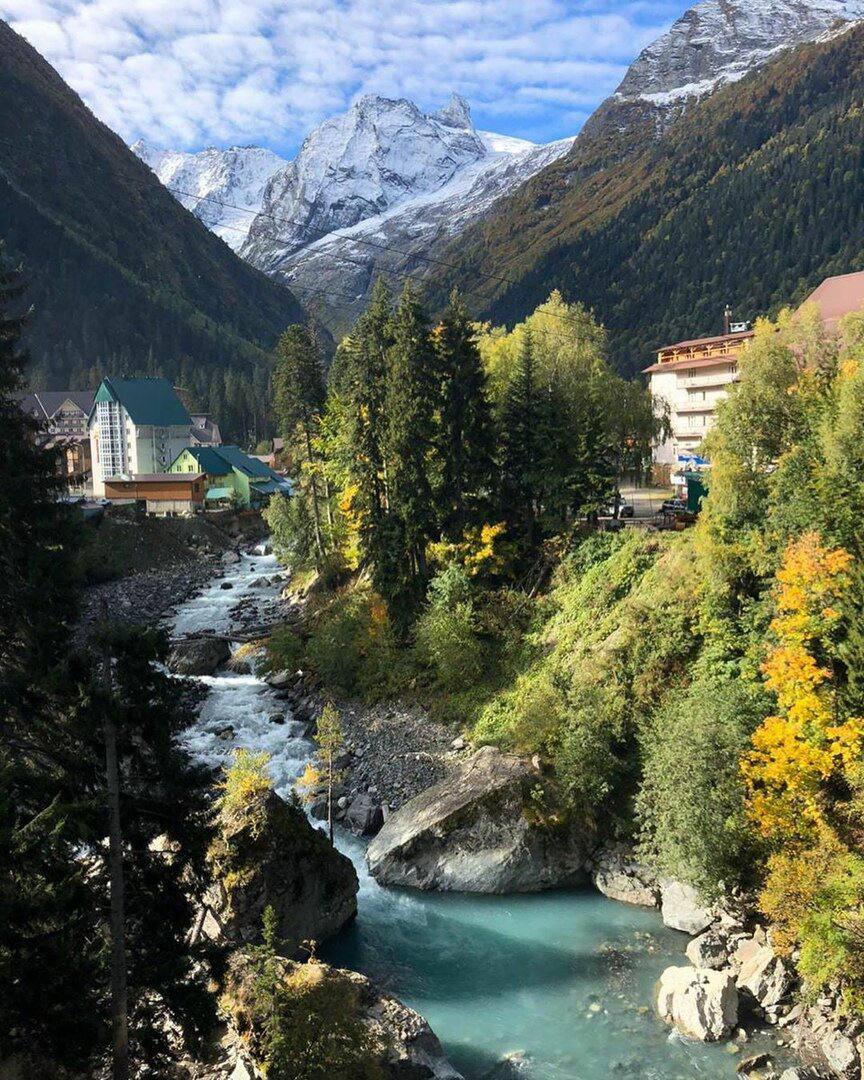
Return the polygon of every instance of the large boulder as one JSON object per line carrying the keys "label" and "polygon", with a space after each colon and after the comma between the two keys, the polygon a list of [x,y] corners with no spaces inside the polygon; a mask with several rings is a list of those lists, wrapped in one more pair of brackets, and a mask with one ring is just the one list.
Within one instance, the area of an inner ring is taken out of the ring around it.
{"label": "large boulder", "polygon": [[758,1006],[770,1013],[788,996],[793,984],[793,976],[784,961],[776,955],[771,946],[766,944],[758,949],[744,961],[739,969],[736,982],[739,990],[754,1000]]}
{"label": "large boulder", "polygon": [[366,852],[370,871],[380,883],[432,890],[489,893],[532,892],[583,881],[587,846],[582,832],[573,827],[560,810],[553,783],[528,762],[486,746],[453,767],[446,777],[393,812]]}
{"label": "large boulder", "polygon": [[715,921],[716,913],[701,901],[695,889],[691,886],[675,880],[663,880],[661,884],[661,913],[663,922],[667,926],[692,935],[699,934]]}
{"label": "large boulder", "polygon": [[655,1003],[658,1014],[666,1023],[675,1026],[680,1033],[691,1039],[706,1042],[718,1041],[728,1036],[738,1022],[738,993],[731,973],[691,967],[668,967],[662,974],[655,990]]}
{"label": "large boulder", "polygon": [[333,847],[324,832],[313,828],[299,807],[288,803],[270,790],[235,821],[223,822],[212,848],[212,863],[216,875],[208,897],[210,916],[204,924],[209,934],[233,946],[256,942],[261,936],[264,910],[271,905],[277,917],[277,931],[284,950],[290,955],[297,955],[304,940],[321,941],[334,935],[356,915],[359,882],[352,862]]}
{"label": "large boulder", "polygon": [[642,906],[659,907],[661,895],[660,886],[656,876],[651,869],[635,859],[631,849],[621,846],[602,849],[593,855],[589,869],[591,878],[596,888],[604,895],[616,901]]}
{"label": "large boulder", "polygon": [[171,649],[166,663],[171,672],[182,675],[211,675],[230,659],[230,647],[228,641],[220,638],[198,638],[177,642]]}

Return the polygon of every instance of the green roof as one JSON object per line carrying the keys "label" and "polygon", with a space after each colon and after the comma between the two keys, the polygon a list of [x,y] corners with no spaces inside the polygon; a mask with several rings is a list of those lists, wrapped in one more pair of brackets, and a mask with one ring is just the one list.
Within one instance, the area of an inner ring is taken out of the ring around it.
{"label": "green roof", "polygon": [[183,454],[188,453],[193,457],[202,471],[210,475],[228,475],[231,471],[231,466],[218,452],[219,448],[209,447],[191,446],[185,448],[177,457],[171,468]]}
{"label": "green roof", "polygon": [[211,487],[205,494],[205,501],[215,501],[232,498],[235,494],[232,488],[222,487]]}
{"label": "green roof", "polygon": [[102,381],[94,399],[94,405],[100,402],[114,401],[121,404],[136,425],[151,425],[160,427],[190,425],[190,416],[175,392],[170,381],[163,378],[144,378],[122,379],[105,377]]}
{"label": "green roof", "polygon": [[229,445],[214,447],[214,451],[224,458],[229,464],[245,473],[247,476],[269,478],[274,474],[263,462],[249,456],[238,447]]}

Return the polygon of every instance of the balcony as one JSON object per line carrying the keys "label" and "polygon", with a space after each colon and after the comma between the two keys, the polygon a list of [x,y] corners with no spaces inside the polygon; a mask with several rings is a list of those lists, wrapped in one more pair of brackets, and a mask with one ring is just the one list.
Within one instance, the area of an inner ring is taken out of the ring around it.
{"label": "balcony", "polygon": [[713,413],[719,401],[723,400],[723,398],[715,398],[710,401],[695,402],[682,405],[676,406],[674,411],[678,415],[685,415],[702,413],[707,414]]}
{"label": "balcony", "polygon": [[691,388],[728,385],[740,380],[740,373],[736,371],[716,374],[693,375],[682,380],[678,383],[678,387]]}

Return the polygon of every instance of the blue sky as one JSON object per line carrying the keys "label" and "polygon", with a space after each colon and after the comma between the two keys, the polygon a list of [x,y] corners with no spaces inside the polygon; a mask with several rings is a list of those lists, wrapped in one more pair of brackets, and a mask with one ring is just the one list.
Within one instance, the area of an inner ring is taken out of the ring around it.
{"label": "blue sky", "polygon": [[685,2],[622,0],[207,0],[0,0],[0,13],[53,64],[100,118],[129,142],[141,136],[162,147],[194,150],[208,145],[261,144],[290,157],[310,129],[366,91],[408,98],[427,110],[441,107],[454,89],[469,99],[477,127],[544,142],[575,133],[596,105],[617,85],[630,60],[684,11]]}

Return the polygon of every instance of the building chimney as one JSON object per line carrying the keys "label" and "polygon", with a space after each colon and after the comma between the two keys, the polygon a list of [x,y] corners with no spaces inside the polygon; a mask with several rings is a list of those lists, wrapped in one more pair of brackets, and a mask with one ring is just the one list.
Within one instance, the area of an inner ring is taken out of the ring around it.
{"label": "building chimney", "polygon": [[727,336],[731,333],[731,320],[732,312],[730,306],[727,304],[724,311],[723,322],[723,334]]}

